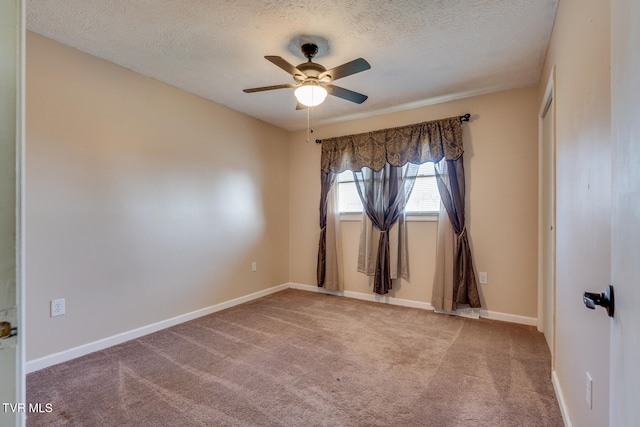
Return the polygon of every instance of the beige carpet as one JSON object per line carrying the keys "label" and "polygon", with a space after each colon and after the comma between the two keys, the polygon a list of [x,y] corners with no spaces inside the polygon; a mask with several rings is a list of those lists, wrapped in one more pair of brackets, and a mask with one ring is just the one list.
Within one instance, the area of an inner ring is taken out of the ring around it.
{"label": "beige carpet", "polygon": [[493,321],[453,317],[422,310],[398,307],[302,291],[288,290],[27,375],[27,401],[54,405],[51,413],[29,414],[26,426],[439,426],[563,426],[550,378],[550,355],[542,335],[532,327]]}

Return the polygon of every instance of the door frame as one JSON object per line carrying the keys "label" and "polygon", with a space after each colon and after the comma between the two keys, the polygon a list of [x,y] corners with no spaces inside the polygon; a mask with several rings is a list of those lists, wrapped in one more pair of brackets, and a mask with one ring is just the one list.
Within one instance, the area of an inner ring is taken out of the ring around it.
{"label": "door frame", "polygon": [[[26,298],[25,279],[26,275],[25,248],[25,189],[26,177],[25,173],[26,147],[26,111],[25,107],[26,79],[26,0],[17,0],[19,14],[17,23],[18,33],[18,47],[19,57],[17,65],[18,92],[17,96],[16,117],[16,213],[16,279],[17,293],[18,331],[17,361],[18,365],[16,369],[17,383],[16,395],[20,402],[26,402],[26,354],[25,347],[26,339],[25,330]],[[26,425],[26,413],[21,413],[16,423],[18,427]]]}
{"label": "door frame", "polygon": [[[556,175],[555,171],[556,159],[556,141],[555,78],[556,70],[554,65],[549,74],[545,90],[538,113],[538,264],[538,287],[537,328],[542,333],[545,329],[544,320],[544,258],[545,250],[550,249],[553,253],[552,262],[553,274],[552,278],[553,302],[552,313],[553,323],[552,328],[551,369],[555,371],[556,331],[556,256],[555,252],[556,242]],[[552,102],[554,103],[552,122],[551,159],[553,195],[553,207],[552,222],[554,227],[552,239],[551,248],[544,248],[544,235],[547,230],[543,230],[544,200],[543,172],[544,168],[543,162],[544,156],[543,120]]]}
{"label": "door frame", "polygon": [[[26,401],[25,338],[25,229],[25,196],[25,105],[26,17],[26,0],[10,0],[13,5],[16,35],[15,82],[16,86],[15,119],[15,235],[15,303],[17,335],[15,345],[15,352],[14,383],[13,402],[7,403],[28,405]],[[13,411],[13,425],[17,427],[25,426],[26,421],[26,413],[24,408]],[[1,351],[10,351],[9,347]]]}

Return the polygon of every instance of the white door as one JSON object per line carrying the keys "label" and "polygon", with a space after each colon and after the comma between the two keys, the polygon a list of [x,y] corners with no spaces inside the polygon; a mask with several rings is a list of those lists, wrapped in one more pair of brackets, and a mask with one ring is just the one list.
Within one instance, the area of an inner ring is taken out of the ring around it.
{"label": "white door", "polygon": [[614,287],[615,303],[615,316],[611,325],[610,346],[610,427],[637,426],[640,421],[640,326],[640,103],[640,44],[640,3],[636,0],[612,0],[611,5],[611,100],[612,122],[612,227],[611,250],[611,283]]}
{"label": "white door", "polygon": [[21,172],[18,159],[22,144],[21,84],[22,54],[22,2],[18,0],[2,1],[0,3],[0,405],[0,425],[9,427],[22,425],[26,408],[20,404],[24,405],[24,377],[22,371],[22,341],[14,334],[21,332],[19,303],[20,297],[21,269],[19,219],[21,208],[19,201],[18,176]]}
{"label": "white door", "polygon": [[554,364],[555,334],[555,133],[554,70],[552,70],[540,111],[540,145],[539,159],[540,163],[539,170],[540,175],[539,182],[539,242],[540,246],[539,255],[540,295],[538,301],[540,305],[539,310],[540,330],[544,335],[552,355],[552,365]]}

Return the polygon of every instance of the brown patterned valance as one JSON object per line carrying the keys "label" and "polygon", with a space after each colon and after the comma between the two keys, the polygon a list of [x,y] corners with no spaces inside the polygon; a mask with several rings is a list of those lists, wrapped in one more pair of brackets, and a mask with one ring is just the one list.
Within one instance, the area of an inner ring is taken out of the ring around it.
{"label": "brown patterned valance", "polygon": [[443,157],[449,160],[455,160],[463,154],[462,127],[460,117],[456,116],[444,119],[352,135],[323,139],[322,144],[321,171],[339,173],[348,170],[359,171],[365,166],[379,172],[387,162],[393,166],[401,166],[407,163],[421,164],[427,162],[439,162]]}

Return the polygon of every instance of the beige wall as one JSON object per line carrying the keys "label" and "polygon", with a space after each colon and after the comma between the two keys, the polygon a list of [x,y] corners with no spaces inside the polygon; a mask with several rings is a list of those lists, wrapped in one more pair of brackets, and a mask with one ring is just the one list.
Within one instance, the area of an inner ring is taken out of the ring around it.
{"label": "beige wall", "polygon": [[[288,136],[287,132],[29,32],[27,39],[26,148],[26,249],[27,361],[288,282],[288,193],[282,190],[288,186]],[[49,318],[49,300],[66,297],[66,316]],[[251,262],[256,260],[258,271],[251,273]]]}
{"label": "beige wall", "polygon": [[[306,143],[306,131],[292,133],[290,139],[290,282],[315,285],[316,260],[318,236],[319,178],[320,147],[312,140],[414,123],[469,113],[473,114],[473,122],[464,125],[465,139],[465,167],[467,179],[467,223],[475,258],[476,271],[488,271],[489,285],[480,285],[481,301],[485,310],[534,318],[537,314],[537,87],[502,92],[395,113],[316,128],[310,143]],[[410,266],[411,281],[400,284],[391,295],[398,298],[426,302],[430,302],[435,259],[436,222],[413,222],[409,224]],[[358,223],[343,222],[343,235],[346,290],[370,293],[372,288],[367,277],[356,272]]]}
{"label": "beige wall", "polygon": [[[603,309],[592,311],[585,308],[581,298],[583,291],[603,292],[610,279],[610,251],[611,186],[609,57],[610,45],[609,0],[562,0],[559,4],[556,20],[539,90],[540,101],[552,66],[556,66],[556,128],[557,196],[556,211],[557,238],[556,308],[556,375],[574,426],[606,426],[609,420],[609,319]],[[593,377],[593,410],[588,409],[585,397],[586,371]]]}

